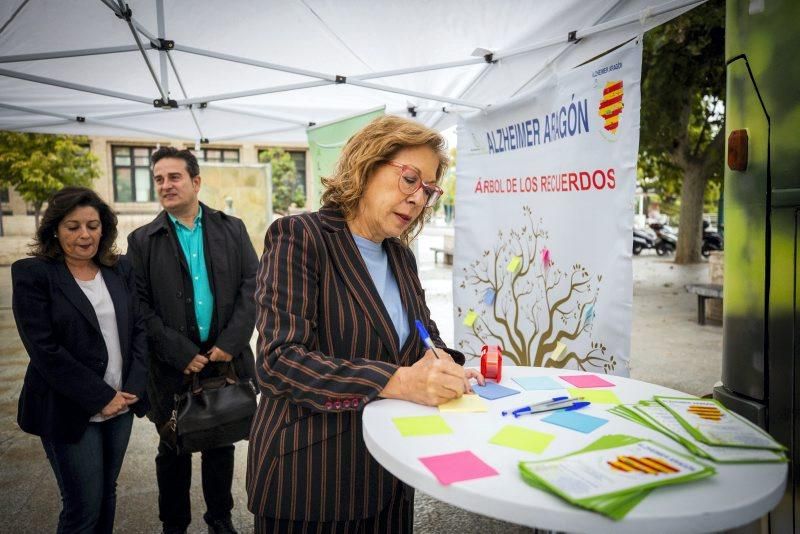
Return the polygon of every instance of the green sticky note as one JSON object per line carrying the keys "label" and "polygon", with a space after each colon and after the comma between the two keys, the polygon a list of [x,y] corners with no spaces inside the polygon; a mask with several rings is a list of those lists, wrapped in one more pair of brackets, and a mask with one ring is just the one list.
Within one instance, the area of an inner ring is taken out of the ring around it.
{"label": "green sticky note", "polygon": [[463,324],[468,327],[472,327],[478,316],[476,312],[472,310],[470,310],[465,317]]}
{"label": "green sticky note", "polygon": [[507,267],[507,271],[512,272],[512,273],[517,271],[521,264],[521,257],[519,256],[514,256],[510,261]]}
{"label": "green sticky note", "polygon": [[556,435],[536,431],[524,427],[513,425],[506,425],[496,434],[488,442],[499,445],[529,452],[539,453],[543,452]]}
{"label": "green sticky note", "polygon": [[570,397],[583,397],[583,400],[598,404],[622,404],[622,402],[611,389],[570,388],[566,388]]}
{"label": "green sticky note", "polygon": [[443,434],[450,434],[454,431],[448,426],[443,418],[437,415],[423,416],[399,417],[392,419],[395,425],[403,437],[416,436],[423,436]]}

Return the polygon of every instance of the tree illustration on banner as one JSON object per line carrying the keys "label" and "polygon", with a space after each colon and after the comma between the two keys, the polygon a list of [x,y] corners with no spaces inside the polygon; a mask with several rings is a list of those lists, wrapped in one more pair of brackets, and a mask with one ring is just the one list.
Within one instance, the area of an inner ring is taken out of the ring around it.
{"label": "tree illustration on banner", "polygon": [[[494,250],[484,250],[481,256],[463,268],[464,278],[459,287],[474,293],[474,304],[468,309],[457,307],[457,316],[468,329],[466,338],[459,342],[460,349],[466,354],[478,356],[482,345],[503,345],[503,355],[518,365],[564,368],[572,361],[582,370],[601,370],[612,373],[617,363],[614,356],[609,354],[603,342],[592,339],[592,327],[596,318],[595,307],[602,280],[602,274],[593,275],[583,266],[577,263],[564,270],[558,267],[555,253],[547,247],[548,233],[542,226],[542,218],[535,222],[531,208],[526,205],[522,210],[530,224],[504,232],[500,230]],[[566,345],[588,347],[581,355]]]}

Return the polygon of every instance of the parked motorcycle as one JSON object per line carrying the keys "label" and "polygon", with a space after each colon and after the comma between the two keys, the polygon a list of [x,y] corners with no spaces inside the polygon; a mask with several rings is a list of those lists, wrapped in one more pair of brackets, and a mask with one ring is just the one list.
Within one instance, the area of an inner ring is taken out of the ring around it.
{"label": "parked motorcycle", "polygon": [[703,223],[703,231],[702,238],[703,240],[701,248],[701,255],[706,258],[709,257],[711,251],[719,251],[723,250],[723,240],[721,234],[712,227],[710,226],[709,222],[704,220]]}
{"label": "parked motorcycle", "polygon": [[632,250],[634,255],[638,255],[645,249],[650,249],[655,248],[656,236],[650,229],[640,229],[634,228],[633,233],[633,246]]}
{"label": "parked motorcycle", "polygon": [[658,255],[661,256],[667,254],[671,254],[675,252],[677,245],[677,231],[670,226],[658,223],[651,223],[650,228],[656,233],[656,239],[654,247]]}

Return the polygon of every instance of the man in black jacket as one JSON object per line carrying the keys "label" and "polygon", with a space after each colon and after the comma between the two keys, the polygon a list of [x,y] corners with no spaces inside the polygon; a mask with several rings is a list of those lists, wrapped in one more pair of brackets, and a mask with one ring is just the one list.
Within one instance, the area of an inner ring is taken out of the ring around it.
{"label": "man in black jacket", "polygon": [[[142,310],[145,317],[150,345],[150,376],[148,390],[152,408],[148,415],[159,430],[169,419],[174,406],[174,395],[184,392],[193,373],[200,373],[201,378],[222,374],[228,362],[232,362],[240,378],[254,377],[254,361],[249,342],[254,330],[255,316],[254,290],[258,260],[242,221],[200,203],[198,197],[201,181],[197,160],[190,151],[165,146],[151,155],[156,192],[164,210],[151,222],[137,229],[128,237],[128,253],[133,262]],[[191,521],[190,500],[191,454],[178,454],[168,443],[160,441],[155,461],[159,490],[159,515],[165,533],[185,532]],[[231,522],[234,445],[202,451],[202,484],[207,510],[204,517],[211,533],[235,532]]]}

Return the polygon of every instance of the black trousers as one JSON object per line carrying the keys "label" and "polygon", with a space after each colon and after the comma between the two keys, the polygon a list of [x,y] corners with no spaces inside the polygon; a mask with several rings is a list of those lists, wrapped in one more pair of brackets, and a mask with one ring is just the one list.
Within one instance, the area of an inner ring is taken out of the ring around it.
{"label": "black trousers", "polygon": [[397,481],[390,501],[377,516],[361,519],[345,521],[310,522],[285,520],[261,516],[255,516],[255,534],[411,534],[413,530],[413,490],[408,491],[401,482]]}
{"label": "black trousers", "polygon": [[[176,450],[160,440],[156,460],[156,471],[159,493],[159,518],[164,525],[183,529],[187,528],[191,521],[190,492],[192,465],[192,453],[177,455]],[[231,490],[233,477],[234,457],[234,445],[201,451],[201,468],[203,493],[207,511],[204,515],[205,521],[230,518],[233,505]]]}

